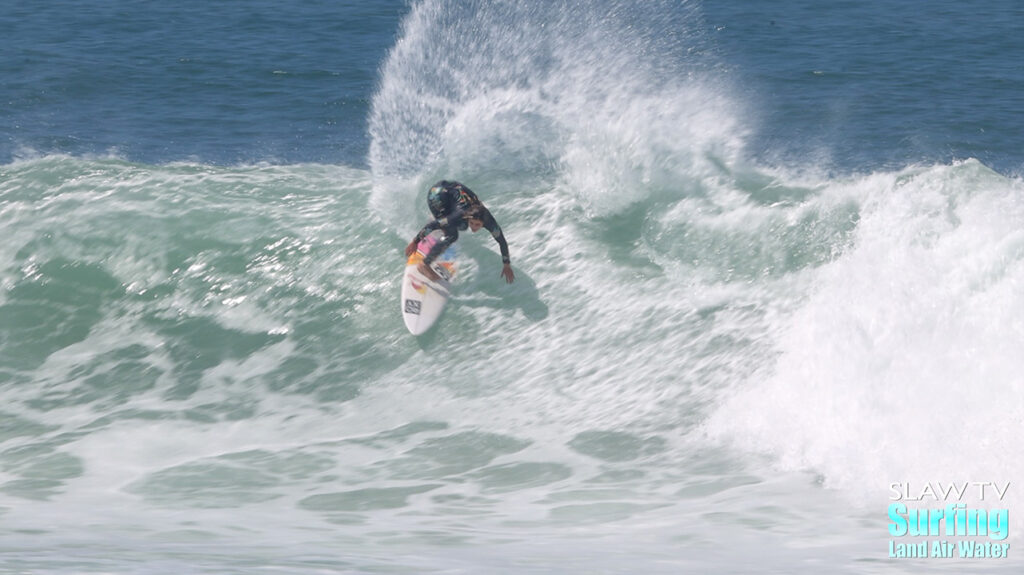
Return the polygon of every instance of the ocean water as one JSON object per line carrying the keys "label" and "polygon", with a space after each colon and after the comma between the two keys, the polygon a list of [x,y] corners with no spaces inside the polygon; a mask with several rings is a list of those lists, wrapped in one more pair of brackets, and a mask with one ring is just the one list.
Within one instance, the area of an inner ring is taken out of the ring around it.
{"label": "ocean water", "polygon": [[[0,572],[33,574],[476,573],[1020,573],[1024,413],[1024,65],[1024,9],[1014,2],[876,2],[497,1],[117,2],[15,2],[0,12],[0,476]],[[419,339],[406,333],[398,310],[403,246],[428,217],[424,190],[440,177],[463,180],[492,208],[509,241],[517,282],[505,285],[496,246],[485,233],[460,239],[463,272],[439,327]],[[893,536],[889,509],[897,496],[910,508],[1009,509],[1008,537]],[[890,544],[1008,542],[1006,558],[892,558]],[[967,482],[963,500],[919,496]]]}

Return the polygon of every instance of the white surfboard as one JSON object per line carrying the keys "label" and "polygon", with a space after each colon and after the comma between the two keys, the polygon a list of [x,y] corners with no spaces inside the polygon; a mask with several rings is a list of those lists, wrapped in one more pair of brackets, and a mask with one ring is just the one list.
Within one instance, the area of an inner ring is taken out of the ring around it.
{"label": "white surfboard", "polygon": [[454,244],[435,260],[431,267],[442,279],[435,281],[426,278],[417,268],[431,248],[439,239],[441,231],[434,231],[418,244],[417,250],[408,258],[404,273],[401,294],[401,302],[403,317],[406,326],[413,335],[423,334],[433,326],[441,315],[449,299],[451,283],[456,271],[456,252]]}

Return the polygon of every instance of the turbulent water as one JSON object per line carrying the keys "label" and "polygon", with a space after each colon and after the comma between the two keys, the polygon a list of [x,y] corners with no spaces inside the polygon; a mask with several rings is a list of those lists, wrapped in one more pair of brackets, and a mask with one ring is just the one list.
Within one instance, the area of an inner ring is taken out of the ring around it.
{"label": "turbulent water", "polygon": [[[74,15],[58,6],[0,16],[13,35],[2,41],[4,70],[0,188],[0,571],[14,573],[754,573],[1019,572],[1019,445],[1024,416],[1024,183],[1021,179],[1021,9],[1006,1],[979,11],[948,2],[929,3],[921,15],[880,2],[829,8],[795,0],[755,9],[684,2],[423,2],[313,3],[287,10],[264,1],[247,8],[191,2],[132,7],[91,2]],[[406,333],[398,309],[403,246],[427,218],[423,190],[439,178],[456,178],[473,188],[495,214],[509,240],[516,283],[504,284],[497,247],[487,234],[462,234],[462,272],[440,326],[419,339]],[[968,506],[1009,508],[1009,558],[891,559],[889,531],[892,485],[1010,482],[1005,500],[969,491]]]}

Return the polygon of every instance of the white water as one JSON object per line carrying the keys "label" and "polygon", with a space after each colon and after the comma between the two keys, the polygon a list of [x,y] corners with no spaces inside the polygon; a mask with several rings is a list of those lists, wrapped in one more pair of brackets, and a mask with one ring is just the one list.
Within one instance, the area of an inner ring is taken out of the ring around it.
{"label": "white water", "polygon": [[[1021,429],[1022,234],[1021,182],[992,173],[975,161],[840,178],[743,162],[747,114],[733,89],[716,78],[687,12],[663,22],[656,2],[637,21],[661,22],[625,43],[625,3],[573,10],[526,3],[471,3],[455,14],[429,1],[415,5],[383,73],[371,123],[371,171],[317,166],[266,167],[138,166],[111,159],[44,158],[4,167],[0,221],[9,238],[1,250],[4,313],[32,312],[44,329],[27,322],[3,324],[2,516],[6,568],[34,572],[368,572],[677,572],[688,569],[727,572],[915,572],[921,564],[887,561],[887,510],[890,482],[1015,481],[1022,465],[1012,442]],[[405,335],[397,311],[399,250],[426,216],[422,190],[439,177],[458,177],[477,190],[507,231],[518,281],[504,286],[493,242],[485,235],[462,238],[467,270],[439,331],[421,340]],[[1020,568],[1013,560],[983,563],[984,570]],[[545,25],[510,29],[514,17]],[[454,42],[471,43],[450,60]],[[1016,485],[1005,504],[1015,511]]]}

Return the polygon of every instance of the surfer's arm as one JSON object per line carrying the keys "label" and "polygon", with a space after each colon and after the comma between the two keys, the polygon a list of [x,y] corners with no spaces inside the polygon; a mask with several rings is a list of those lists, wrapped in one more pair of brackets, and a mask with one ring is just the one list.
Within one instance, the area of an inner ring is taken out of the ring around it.
{"label": "surfer's arm", "polygon": [[511,267],[507,243],[499,228],[498,233],[495,237],[499,244],[502,255],[503,267],[500,275],[505,279],[507,283],[512,283],[514,280],[514,273]]}
{"label": "surfer's arm", "polygon": [[508,246],[502,230],[488,210],[483,221],[486,228],[498,244],[501,252],[503,265],[501,276],[509,283],[514,282],[514,273],[510,264],[510,256]]}
{"label": "surfer's arm", "polygon": [[431,220],[418,232],[414,239],[417,243],[427,236],[431,231],[438,229],[441,227],[438,220]]}
{"label": "surfer's arm", "polygon": [[432,231],[439,228],[440,226],[437,220],[431,220],[422,228],[405,248],[405,254],[407,258],[415,252],[420,241],[421,241]]}
{"label": "surfer's arm", "polygon": [[439,229],[445,229],[457,225],[463,218],[465,214],[464,210],[457,208],[446,217],[429,221],[418,233],[412,243],[418,243],[432,231]]}
{"label": "surfer's arm", "polygon": [[499,245],[503,264],[510,264],[510,256],[507,242],[500,228],[495,231],[492,231],[492,235]]}
{"label": "surfer's arm", "polygon": [[498,244],[501,252],[503,264],[510,264],[510,256],[507,242],[503,234],[503,231],[489,211],[485,211],[483,215],[482,220],[485,229],[487,229]]}

